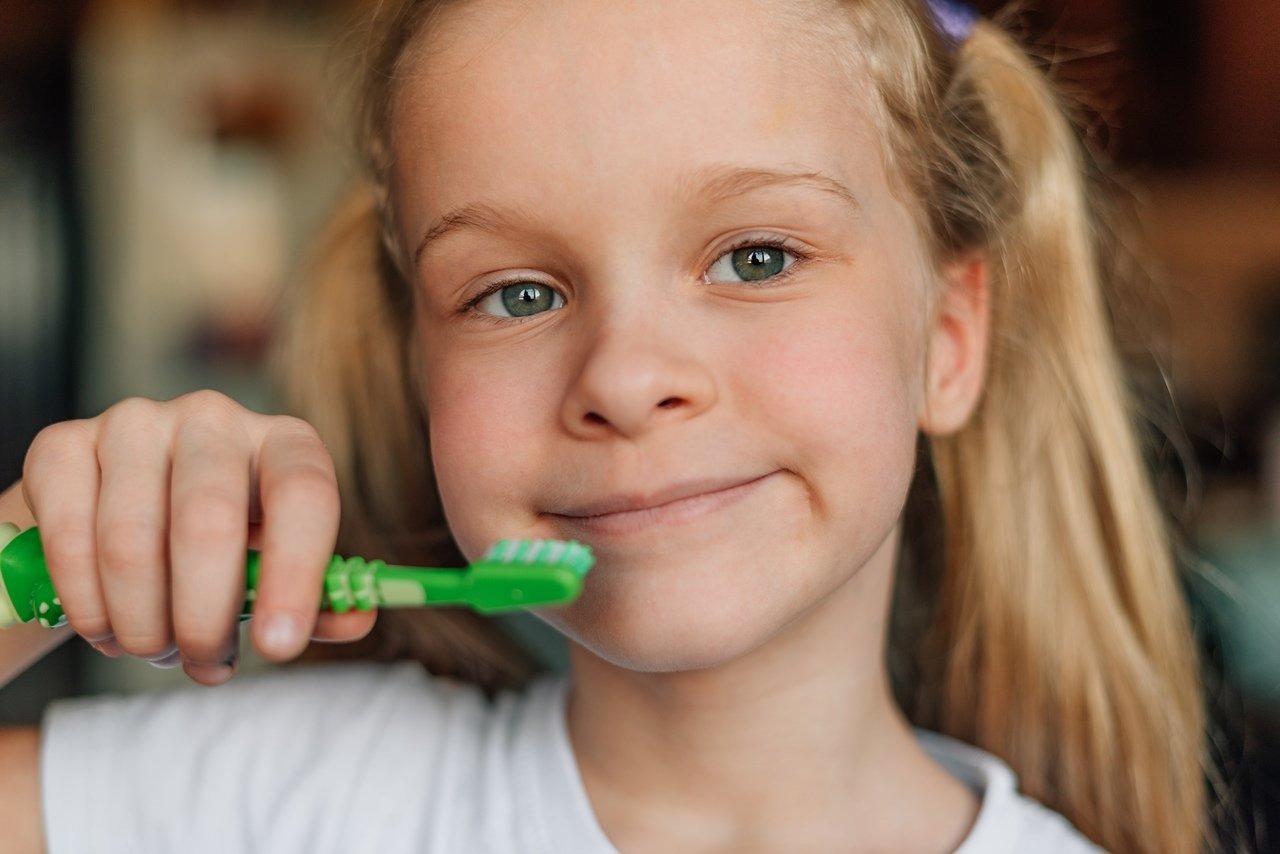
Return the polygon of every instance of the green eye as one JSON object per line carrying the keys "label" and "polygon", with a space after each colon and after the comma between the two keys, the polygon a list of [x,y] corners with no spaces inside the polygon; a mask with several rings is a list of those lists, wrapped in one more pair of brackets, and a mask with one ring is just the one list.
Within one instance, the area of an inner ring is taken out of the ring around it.
{"label": "green eye", "polygon": [[710,280],[715,282],[738,281],[749,283],[764,282],[782,275],[793,266],[797,260],[791,252],[784,251],[782,246],[767,241],[746,243],[727,252],[719,258],[709,271]]}
{"label": "green eye", "polygon": [[560,294],[546,285],[534,282],[517,282],[500,287],[477,302],[476,307],[484,313],[502,317],[526,317],[563,307],[564,301]]}

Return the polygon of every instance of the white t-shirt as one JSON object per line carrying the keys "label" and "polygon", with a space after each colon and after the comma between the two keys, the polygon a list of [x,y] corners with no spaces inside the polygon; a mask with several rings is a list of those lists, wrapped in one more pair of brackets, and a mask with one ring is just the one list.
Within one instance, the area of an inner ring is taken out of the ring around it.
{"label": "white t-shirt", "polygon": [[[568,739],[565,712],[568,678],[565,674],[542,675],[522,692],[503,692],[491,704],[475,686],[430,676],[414,662],[319,664],[248,676],[213,689],[196,686],[162,693],[66,699],[51,704],[43,721],[41,763],[43,818],[50,854],[186,854],[252,852],[313,854],[538,852],[542,854],[617,854],[594,817]],[[982,798],[981,813],[959,852],[1065,854],[1095,851],[1061,816],[1018,794],[1011,769],[990,754],[932,732],[917,731],[925,750]]]}

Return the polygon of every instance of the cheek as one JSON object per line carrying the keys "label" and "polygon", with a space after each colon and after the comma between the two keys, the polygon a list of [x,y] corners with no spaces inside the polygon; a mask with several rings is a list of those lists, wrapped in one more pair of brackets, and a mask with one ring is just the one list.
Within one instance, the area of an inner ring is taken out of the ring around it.
{"label": "cheek", "polygon": [[854,442],[871,442],[889,432],[911,431],[910,381],[903,356],[903,342],[894,329],[871,320],[838,319],[805,325],[801,334],[779,334],[775,332],[742,345],[736,361],[750,368],[741,375],[743,401],[760,401],[761,411],[756,414],[789,427],[792,435],[806,435],[816,443],[838,445]]}
{"label": "cheek", "polygon": [[814,485],[818,502],[826,504],[828,512],[837,514],[842,495],[863,507],[878,494],[887,500],[896,491],[888,486],[908,481],[914,466],[915,419],[910,390],[910,342],[890,313],[850,310],[847,305],[844,312],[826,311],[785,332],[776,330],[758,338],[736,355],[739,363],[750,367],[739,375],[739,397],[749,409],[751,419],[770,424],[772,435],[784,437],[787,451],[802,477]]}
{"label": "cheek", "polygon": [[520,536],[519,530],[511,530],[512,520],[499,518],[495,509],[513,506],[512,497],[528,482],[547,452],[545,424],[553,417],[551,378],[527,365],[509,365],[490,358],[446,355],[429,348],[425,351],[424,382],[432,459],[437,485],[448,522],[464,554],[485,548],[500,530],[503,536]]}

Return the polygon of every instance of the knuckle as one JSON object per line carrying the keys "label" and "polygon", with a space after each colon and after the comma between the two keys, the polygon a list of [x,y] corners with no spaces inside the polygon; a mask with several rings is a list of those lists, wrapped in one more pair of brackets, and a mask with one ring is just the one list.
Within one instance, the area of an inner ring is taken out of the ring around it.
{"label": "knuckle", "polygon": [[234,404],[231,398],[220,392],[207,388],[192,391],[182,395],[174,401],[187,406],[202,407],[216,407]]}
{"label": "knuckle", "polygon": [[120,521],[108,526],[102,536],[100,546],[100,558],[103,572],[111,572],[117,575],[131,574],[139,568],[153,566],[161,560],[163,552],[158,528],[145,522],[131,521]]}
{"label": "knuckle", "polygon": [[271,416],[274,429],[319,437],[318,434],[311,423],[300,417],[287,414]]}
{"label": "knuckle", "polygon": [[246,529],[248,522],[247,499],[241,500],[227,491],[206,489],[177,504],[174,509],[173,526],[183,537],[200,542],[220,542]]}
{"label": "knuckle", "polygon": [[64,422],[57,422],[46,426],[36,433],[27,450],[26,462],[29,467],[33,459],[37,459],[51,452],[70,437]]}
{"label": "knuckle", "polygon": [[56,579],[72,572],[91,570],[94,566],[96,545],[89,531],[55,523],[43,525],[42,545],[50,575]]}
{"label": "knuckle", "polygon": [[313,449],[328,452],[319,433],[311,423],[299,417],[290,415],[271,416],[271,425],[267,435],[276,435],[287,438],[292,442],[303,442],[311,445]]}
{"label": "knuckle", "polygon": [[47,457],[60,458],[71,452],[77,447],[83,447],[91,441],[89,423],[83,420],[70,420],[50,424],[41,429],[32,440],[28,448],[24,462],[24,477],[34,465]]}
{"label": "knuckle", "polygon": [[161,408],[161,403],[155,400],[140,396],[131,396],[121,400],[104,412],[102,418],[114,414],[121,417],[140,418],[152,418]]}
{"label": "knuckle", "polygon": [[318,512],[331,513],[337,511],[338,499],[334,479],[330,473],[316,466],[302,464],[291,468],[286,475],[270,486],[271,495],[267,499],[272,503],[279,502],[293,505],[304,504]]}
{"label": "knuckle", "polygon": [[181,435],[178,442],[194,440],[202,447],[212,447],[217,449],[219,453],[229,450],[242,456],[247,463],[250,454],[249,435],[242,422],[234,414],[204,410],[190,413],[181,425]]}
{"label": "knuckle", "polygon": [[159,419],[161,412],[161,404],[151,399],[137,396],[123,399],[110,407],[97,417],[104,432],[128,431],[147,425],[152,425]]}
{"label": "knuckle", "polygon": [[181,431],[189,435],[237,447],[247,454],[249,443],[249,434],[243,414],[245,410],[234,400],[215,391],[204,390],[191,393],[183,398]]}
{"label": "knuckle", "polygon": [[185,394],[173,402],[182,407],[184,413],[189,417],[203,419],[219,425],[239,422],[239,414],[243,409],[238,402],[226,395],[210,389],[201,389]]}

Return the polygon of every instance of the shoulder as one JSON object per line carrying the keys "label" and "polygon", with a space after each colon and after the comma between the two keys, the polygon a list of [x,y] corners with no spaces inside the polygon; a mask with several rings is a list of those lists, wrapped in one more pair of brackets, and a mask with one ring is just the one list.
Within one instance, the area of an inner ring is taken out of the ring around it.
{"label": "shoulder", "polygon": [[928,753],[949,772],[970,787],[982,799],[979,814],[968,836],[955,854],[1000,854],[1029,851],[1045,854],[1096,854],[1103,850],[1084,837],[1066,818],[1018,792],[1016,775],[1002,760],[986,751],[936,732],[916,729],[917,738]]}
{"label": "shoulder", "polygon": [[[211,689],[201,686],[125,696],[84,697],[52,703],[43,720],[41,763],[45,819],[52,850],[89,850],[82,844],[103,833],[123,839],[163,839],[160,850],[213,851],[237,850],[236,840],[253,839],[272,851],[340,852],[378,841],[364,850],[401,851],[422,850],[424,836],[445,810],[457,809],[457,792],[475,787],[482,772],[476,760],[497,737],[503,720],[522,708],[517,694],[493,705],[476,686],[431,676],[416,662],[307,664],[250,675]],[[376,829],[344,818],[355,814],[385,819]]]}

